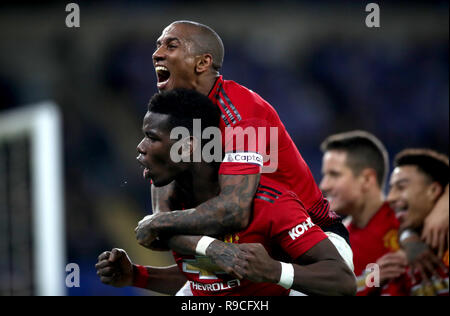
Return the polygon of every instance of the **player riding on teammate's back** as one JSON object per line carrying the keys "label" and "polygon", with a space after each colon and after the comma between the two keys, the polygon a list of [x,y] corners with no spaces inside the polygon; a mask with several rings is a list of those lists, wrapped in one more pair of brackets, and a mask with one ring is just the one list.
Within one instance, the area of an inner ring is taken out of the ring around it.
{"label": "player riding on teammate's back", "polygon": [[[316,225],[312,223],[301,202],[292,192],[267,179],[264,183],[274,192],[271,196],[259,192],[253,197],[251,221],[247,228],[219,239],[203,236],[181,236],[183,240],[193,241],[189,244],[179,240],[180,236],[167,237],[168,244],[173,251],[179,270],[175,270],[171,267],[157,268],[132,265],[123,250],[115,250],[101,254],[96,267],[102,282],[116,286],[131,285],[173,294],[184,280],[189,279],[188,287],[192,295],[292,295],[296,291],[314,295],[353,295],[356,288],[355,279],[349,264],[344,261],[325,233]],[[207,97],[193,90],[175,89],[157,94],[152,98],[143,122],[144,137],[137,147],[139,163],[146,169],[145,173],[153,182],[155,186],[162,186],[168,183],[174,183],[175,192],[170,202],[179,209],[193,207],[216,195],[218,190],[217,164],[203,160],[194,163],[192,159],[176,163],[170,158],[175,142],[181,142],[181,156],[192,158],[195,148],[201,148],[207,144],[200,139],[201,134],[192,133],[195,118],[202,119],[204,129],[218,127],[220,118],[220,111]],[[175,128],[185,128],[192,136],[186,137],[179,135],[175,140],[170,136]],[[172,281],[171,285],[163,284],[162,280]]]}
{"label": "player riding on teammate's back", "polygon": [[[295,192],[304,205],[315,224],[320,226],[325,231],[333,231],[347,238],[347,232],[340,221],[340,217],[330,210],[329,205],[315,182],[309,169],[273,108],[256,93],[232,81],[224,80],[218,71],[222,65],[224,51],[221,39],[213,30],[204,25],[188,21],[177,21],[166,27],[157,42],[157,48],[153,55],[154,63],[158,78],[158,89],[162,91],[177,88],[194,89],[209,97],[222,111],[220,126],[223,134],[226,127],[240,127],[244,130],[251,126],[257,133],[261,127],[267,133],[273,128],[277,128],[278,158],[276,171],[269,173],[260,173],[260,166],[229,159],[230,155],[226,155],[219,171],[220,192],[218,196],[197,206],[189,212],[166,212],[175,210],[168,202],[173,191],[170,185],[162,188],[152,187],[152,198],[155,202],[154,212],[159,213],[138,231],[138,240],[143,245],[149,247],[156,236],[163,234],[219,235],[241,230],[248,225],[251,209],[252,198],[257,191],[270,198],[273,192],[264,187],[265,178],[276,182],[282,187]],[[246,144],[233,144],[232,148],[225,139],[225,152],[248,154],[251,147]],[[270,151],[271,140],[269,135],[264,146],[258,145],[258,154],[263,155]],[[269,167],[270,161],[263,166]]]}

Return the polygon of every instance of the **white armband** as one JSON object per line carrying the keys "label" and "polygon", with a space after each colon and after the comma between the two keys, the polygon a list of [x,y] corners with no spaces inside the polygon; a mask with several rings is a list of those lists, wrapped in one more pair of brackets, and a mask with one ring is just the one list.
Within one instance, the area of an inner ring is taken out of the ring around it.
{"label": "white armband", "polygon": [[212,242],[216,240],[216,239],[211,237],[205,236],[203,236],[198,242],[196,248],[196,254],[199,255],[206,256],[206,251],[208,247]]}
{"label": "white armband", "polygon": [[294,269],[293,265],[288,263],[280,262],[281,264],[281,273],[280,280],[277,284],[287,289],[290,289],[293,283],[294,279]]}

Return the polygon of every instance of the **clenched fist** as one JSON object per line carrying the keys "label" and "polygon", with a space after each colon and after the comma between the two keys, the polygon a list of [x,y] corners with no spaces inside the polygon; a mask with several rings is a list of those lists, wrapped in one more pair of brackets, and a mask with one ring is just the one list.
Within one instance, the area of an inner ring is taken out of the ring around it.
{"label": "clenched fist", "polygon": [[124,250],[115,248],[110,251],[106,251],[99,255],[98,262],[95,266],[97,273],[102,283],[110,285],[116,287],[120,287],[129,286],[133,285],[133,265],[127,254]]}

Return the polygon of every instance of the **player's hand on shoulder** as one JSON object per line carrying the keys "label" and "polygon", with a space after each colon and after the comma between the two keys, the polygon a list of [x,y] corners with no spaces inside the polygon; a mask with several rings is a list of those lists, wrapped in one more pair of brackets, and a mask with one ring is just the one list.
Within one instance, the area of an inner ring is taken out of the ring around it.
{"label": "player's hand on shoulder", "polygon": [[110,251],[106,251],[99,255],[97,264],[95,266],[97,273],[102,283],[116,287],[131,286],[133,283],[133,266],[131,261],[126,252],[121,249],[115,248]]}

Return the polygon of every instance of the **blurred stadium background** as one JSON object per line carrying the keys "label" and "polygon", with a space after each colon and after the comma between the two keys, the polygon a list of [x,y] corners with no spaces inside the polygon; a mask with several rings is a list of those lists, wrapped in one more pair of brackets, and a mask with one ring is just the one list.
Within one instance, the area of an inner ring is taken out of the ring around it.
{"label": "blurred stadium background", "polygon": [[[449,1],[209,1],[122,1],[75,1],[81,8],[81,28],[69,28],[65,25],[67,1],[2,1],[0,5],[0,117],[7,111],[49,99],[58,105],[62,116],[63,166],[65,220],[65,255],[62,273],[67,263],[78,263],[81,273],[80,286],[65,289],[67,295],[145,295],[149,294],[132,288],[117,289],[102,285],[96,276],[94,266],[100,253],[113,247],[125,248],[134,262],[150,265],[165,265],[172,262],[169,254],[152,253],[137,245],[133,230],[138,220],[151,212],[149,185],[141,177],[141,170],[135,160],[136,146],[142,137],[140,129],[147,102],[156,91],[156,80],[151,58],[156,40],[165,26],[178,19],[194,20],[209,25],[221,35],[226,49],[222,75],[257,92],[274,106],[318,181],[320,177],[321,154],[318,145],[328,134],[355,129],[365,129],[375,134],[386,144],[391,156],[405,147],[430,147],[448,154],[449,105]],[[32,282],[25,288],[8,289],[4,281],[13,272],[3,256],[0,268],[1,295],[36,294],[36,285]],[[381,11],[381,28],[367,28],[365,6],[371,2],[379,3]],[[18,229],[24,231],[31,228],[29,215],[12,210]],[[0,180],[10,173],[0,168]],[[5,239],[11,234],[2,224]]]}

